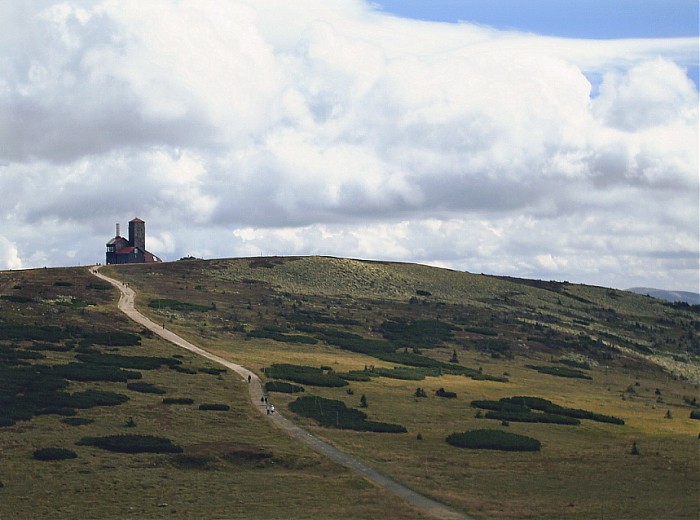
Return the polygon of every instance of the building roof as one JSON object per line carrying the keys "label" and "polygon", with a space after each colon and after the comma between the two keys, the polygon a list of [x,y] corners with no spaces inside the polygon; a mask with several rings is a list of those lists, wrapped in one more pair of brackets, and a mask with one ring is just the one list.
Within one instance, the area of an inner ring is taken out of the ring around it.
{"label": "building roof", "polygon": [[128,240],[120,236],[116,236],[110,240],[106,245],[109,246],[121,244],[125,245],[128,244]]}
{"label": "building roof", "polygon": [[116,254],[129,254],[131,253],[138,248],[131,246],[127,246],[129,247],[124,247],[116,251]]}
{"label": "building roof", "polygon": [[138,218],[135,218],[130,221],[130,222],[139,223],[144,223],[144,221]]}

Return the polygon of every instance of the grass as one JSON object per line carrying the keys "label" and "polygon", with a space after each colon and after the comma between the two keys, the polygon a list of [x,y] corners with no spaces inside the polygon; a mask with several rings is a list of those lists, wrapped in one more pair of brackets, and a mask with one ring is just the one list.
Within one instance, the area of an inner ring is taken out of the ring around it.
{"label": "grass", "polygon": [[[157,321],[216,354],[255,370],[260,376],[273,363],[331,367],[336,374],[375,368],[391,371],[398,363],[332,346],[324,341],[304,345],[247,336],[246,331],[294,329],[312,316],[318,328],[356,334],[368,340],[385,340],[380,327],[385,323],[444,323],[455,327],[435,345],[416,344],[424,357],[447,364],[456,350],[460,365],[506,379],[499,381],[473,379],[460,374],[434,373],[419,382],[429,397],[415,398],[416,381],[376,377],[341,388],[307,387],[304,394],[340,401],[356,409],[362,394],[370,405],[362,410],[370,420],[404,425],[409,433],[387,435],[322,428],[314,420],[290,414],[286,406],[300,395],[276,393],[271,396],[277,409],[315,433],[407,485],[479,518],[695,517],[698,483],[697,424],[682,396],[697,395],[697,385],[678,376],[697,377],[697,362],[677,362],[675,376],[650,362],[647,355],[618,343],[607,347],[599,340],[647,344],[660,359],[694,358],[689,331],[697,326],[697,316],[638,295],[570,284],[535,285],[421,266],[324,258],[277,259],[255,264],[251,259],[178,262],[168,264],[108,267],[104,269],[138,290],[138,306]],[[96,419],[94,424],[72,427],[43,416],[11,428],[32,426],[25,454],[43,446],[66,446],[65,438],[121,434],[126,417],[133,417],[138,435],[164,432],[185,450],[180,465],[141,454],[128,463],[131,473],[107,453],[89,467],[100,485],[116,480],[117,497],[127,497],[143,484],[144,493],[136,511],[146,517],[193,512],[196,504],[216,518],[231,486],[244,505],[227,516],[281,517],[287,510],[255,501],[259,489],[265,489],[302,517],[416,518],[404,505],[289,441],[251,413],[245,402],[246,386],[226,372],[220,376],[198,372],[203,363],[184,352],[183,365],[196,371],[189,375],[162,368],[147,372],[148,382],[166,390],[169,396],[191,397],[196,405],[162,405],[162,397],[129,391],[129,404],[79,413]],[[566,406],[625,419],[624,426],[586,421],[577,426],[519,423],[503,428],[493,421],[475,418],[472,400],[495,400],[518,395],[536,396]],[[540,440],[539,453],[498,453],[454,448],[445,441],[448,434],[493,427]],[[36,298],[39,292],[70,291],[79,299],[87,283],[64,269],[51,279],[43,270],[9,274],[0,281],[0,293]],[[126,331],[139,332],[115,314],[110,292],[89,290],[99,305],[82,309],[53,306],[57,318],[113,320]],[[526,367],[550,365],[563,357],[588,363],[587,379],[554,377]],[[116,354],[172,357],[174,350],[155,339],[142,337],[142,346],[116,347]],[[202,306],[202,311],[147,307],[152,299],[167,299]],[[226,454],[260,450],[274,456],[246,464]],[[232,410],[222,414],[197,411],[200,403],[227,403]],[[2,317],[21,314],[23,304],[2,300]],[[82,447],[74,447],[79,459],[60,463],[80,477]],[[8,495],[10,472],[0,465],[3,499]],[[441,399],[434,394],[441,387],[457,393],[456,399]],[[204,505],[197,498],[209,484],[214,498]],[[332,513],[318,505],[330,492],[334,498]],[[48,356],[71,360],[73,352],[41,351]],[[343,491],[332,492],[328,475],[339,477]],[[14,472],[25,461],[13,447]],[[59,512],[78,500],[75,493],[60,504]],[[102,383],[117,393],[126,383]],[[52,286],[55,280],[70,281],[72,286]],[[641,455],[628,455],[635,441]],[[663,419],[667,409],[673,410],[673,420]],[[319,337],[307,326],[302,335]],[[13,506],[23,495],[11,493]],[[416,300],[417,290],[431,293]],[[160,509],[152,503],[176,504]],[[657,403],[659,387],[664,403]]]}
{"label": "grass", "polygon": [[[0,518],[121,518],[251,518],[325,517],[373,518],[377,511],[388,518],[423,518],[400,500],[365,483],[362,479],[295,443],[275,429],[252,409],[246,397],[247,385],[232,374],[201,371],[216,368],[208,362],[157,339],[142,337],[141,345],[118,346],[98,345],[93,347],[103,354],[170,358],[177,354],[183,366],[194,369],[195,375],[183,374],[165,367],[148,370],[148,382],[172,395],[192,398],[195,406],[163,405],[161,396],[128,391],[125,382],[70,382],[68,392],[77,393],[92,390],[129,394],[129,402],[116,406],[78,411],[77,421],[65,424],[58,415],[43,415],[0,429],[0,482]],[[101,304],[83,309],[48,304],[0,302],[0,323],[24,319],[33,324],[36,319],[64,330],[67,324],[89,330],[108,326],[123,332],[138,334],[140,329],[116,312],[116,292],[86,288],[95,279],[83,269],[51,269],[0,273],[0,293],[11,291],[16,284],[28,292],[51,298],[56,291],[89,291]],[[184,450],[180,455],[143,453],[139,454],[114,453],[89,446],[75,445],[82,438],[130,434],[160,436],[164,434]],[[32,453],[44,447],[59,447],[76,452],[77,458],[48,463],[32,459]],[[48,357],[31,363],[50,364],[75,362],[76,351],[41,351]],[[230,454],[250,451],[273,454],[264,467],[242,462]],[[231,407],[226,413],[198,411],[200,403],[220,403]],[[206,459],[212,471],[191,470],[186,461]],[[33,340],[17,340],[19,350],[29,349]],[[339,498],[329,507],[324,498],[337,493]],[[53,285],[55,281],[70,281],[71,286]],[[124,426],[130,417],[136,425],[130,429]],[[10,342],[0,338],[0,345]]]}

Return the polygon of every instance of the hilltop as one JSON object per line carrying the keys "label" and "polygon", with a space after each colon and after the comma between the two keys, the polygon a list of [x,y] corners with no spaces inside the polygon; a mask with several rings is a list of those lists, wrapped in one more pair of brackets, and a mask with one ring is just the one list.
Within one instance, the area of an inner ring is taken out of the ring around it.
{"label": "hilltop", "polygon": [[635,287],[626,290],[639,294],[650,296],[671,302],[679,302],[686,303],[690,305],[700,305],[700,294],[698,293],[687,291],[673,291],[641,287]]}
{"label": "hilltop", "polygon": [[[589,518],[593,516],[695,518],[700,474],[697,458],[700,318],[695,308],[625,291],[569,283],[486,276],[412,264],[320,257],[255,257],[102,267],[102,271],[137,290],[137,307],[151,319],[215,354],[252,370],[262,378],[277,409],[304,428],[405,485],[477,518]],[[80,268],[0,272],[0,369],[4,382],[51,375],[57,394],[42,393],[40,402],[32,400],[33,389],[0,385],[4,404],[18,398],[34,412],[1,425],[0,516],[83,516],[317,518],[425,518],[406,503],[297,444],[252,411],[240,378],[161,341],[116,311],[117,292]],[[126,433],[167,438],[181,453],[114,453],[94,446],[107,436]],[[527,437],[531,453],[459,448],[469,432],[485,429]],[[32,452],[47,446],[71,450],[77,458],[46,463],[33,459]],[[260,500],[260,489],[276,500]]]}

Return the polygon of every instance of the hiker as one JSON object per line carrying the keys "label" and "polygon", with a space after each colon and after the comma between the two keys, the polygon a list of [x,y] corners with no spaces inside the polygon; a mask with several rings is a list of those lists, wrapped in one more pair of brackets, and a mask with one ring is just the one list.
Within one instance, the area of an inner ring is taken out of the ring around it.
{"label": "hiker", "polygon": [[248,376],[248,383],[250,383],[252,378],[251,377],[250,373]]}
{"label": "hiker", "polygon": [[270,414],[274,414],[275,410],[275,409],[274,405],[270,405]]}
{"label": "hiker", "polygon": [[270,415],[271,413],[270,407],[268,406],[266,406],[266,411],[267,415]]}

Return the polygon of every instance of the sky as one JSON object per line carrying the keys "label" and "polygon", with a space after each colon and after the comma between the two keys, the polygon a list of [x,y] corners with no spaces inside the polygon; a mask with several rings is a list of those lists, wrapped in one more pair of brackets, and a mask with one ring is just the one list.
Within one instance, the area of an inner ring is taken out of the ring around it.
{"label": "sky", "polygon": [[465,271],[627,288],[639,286],[698,291],[698,3],[694,0],[586,2],[543,0],[448,1],[282,0],[185,2],[181,0],[0,1],[0,270],[104,263],[105,243],[134,216],[146,220],[147,248],[165,260],[271,255],[324,255],[421,263]]}

